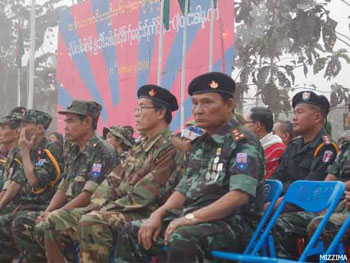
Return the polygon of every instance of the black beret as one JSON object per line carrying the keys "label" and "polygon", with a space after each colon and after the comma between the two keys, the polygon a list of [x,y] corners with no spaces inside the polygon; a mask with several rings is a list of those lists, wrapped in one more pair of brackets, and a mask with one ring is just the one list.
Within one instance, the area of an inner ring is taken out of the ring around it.
{"label": "black beret", "polygon": [[148,84],[150,85],[145,85],[139,88],[137,95],[138,98],[147,98],[152,100],[164,107],[170,111],[174,111],[178,110],[178,105],[176,97],[166,89],[163,88],[156,85]]}
{"label": "black beret", "polygon": [[329,111],[330,105],[328,100],[325,96],[321,95],[317,95],[317,94],[311,91],[303,91],[298,93],[293,97],[292,102],[292,107],[295,108],[299,103],[303,103],[312,104],[320,107],[325,113],[327,115]]}
{"label": "black beret", "polygon": [[235,87],[236,85],[234,80],[229,76],[223,73],[217,72],[210,72],[212,73],[207,73],[199,76],[192,80],[188,88],[188,92],[191,96],[195,94],[208,93],[220,93],[227,94],[233,97],[235,92]]}

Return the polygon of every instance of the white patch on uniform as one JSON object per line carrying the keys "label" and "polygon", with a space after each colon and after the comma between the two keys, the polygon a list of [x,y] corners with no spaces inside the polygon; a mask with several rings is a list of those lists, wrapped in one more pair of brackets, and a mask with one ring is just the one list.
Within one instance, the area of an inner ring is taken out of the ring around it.
{"label": "white patch on uniform", "polygon": [[247,167],[247,153],[237,153],[236,158],[237,165],[236,165],[238,169],[242,171],[246,169]]}
{"label": "white patch on uniform", "polygon": [[102,164],[96,163],[94,163],[92,167],[91,174],[91,176],[95,179],[99,177],[101,172],[102,166]]}
{"label": "white patch on uniform", "polygon": [[35,165],[36,167],[40,167],[45,164],[47,160],[45,159],[40,159]]}
{"label": "white patch on uniform", "polygon": [[323,157],[323,161],[324,163],[328,163],[331,159],[333,156],[333,152],[331,151],[325,151]]}

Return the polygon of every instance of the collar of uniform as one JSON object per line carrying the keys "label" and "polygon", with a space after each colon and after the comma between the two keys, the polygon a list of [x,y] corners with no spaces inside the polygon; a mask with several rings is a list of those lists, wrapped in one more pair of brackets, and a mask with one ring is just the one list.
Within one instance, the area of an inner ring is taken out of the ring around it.
{"label": "collar of uniform", "polygon": [[215,143],[219,145],[223,145],[226,137],[229,135],[233,128],[237,127],[238,125],[237,121],[233,118],[227,122],[223,127],[214,134],[213,135],[209,135]]}
{"label": "collar of uniform", "polygon": [[71,147],[71,151],[74,146],[74,150],[73,150],[76,154],[81,153],[87,154],[96,147],[96,146],[99,142],[99,140],[95,132],[90,138],[85,147],[83,151],[81,151],[79,145],[74,143]]}
{"label": "collar of uniform", "polygon": [[34,145],[33,151],[40,149],[45,149],[48,142],[48,140],[45,136],[35,147]]}
{"label": "collar of uniform", "polygon": [[170,135],[170,131],[169,128],[165,128],[157,134],[151,138],[148,139],[148,137],[143,143],[143,150],[146,152],[150,151],[157,141],[158,141],[162,138],[163,138],[168,135]]}
{"label": "collar of uniform", "polygon": [[[306,147],[315,148],[317,148],[322,140],[322,136],[327,135],[326,131],[323,128],[316,137],[315,135],[315,138],[306,145]],[[298,143],[299,143],[299,147],[300,145],[303,149],[302,145],[303,147],[303,139],[301,136],[300,139]]]}

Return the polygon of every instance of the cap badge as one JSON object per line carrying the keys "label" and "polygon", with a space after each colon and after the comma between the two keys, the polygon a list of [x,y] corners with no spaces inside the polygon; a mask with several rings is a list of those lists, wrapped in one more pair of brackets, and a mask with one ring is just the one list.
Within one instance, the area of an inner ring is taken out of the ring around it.
{"label": "cap badge", "polygon": [[219,86],[219,84],[213,80],[209,85],[212,89],[217,89]]}
{"label": "cap badge", "polygon": [[303,92],[302,97],[303,100],[306,101],[310,100],[310,96],[311,96],[310,92]]}
{"label": "cap badge", "polygon": [[154,97],[156,94],[156,90],[155,89],[151,89],[149,92],[149,96],[152,97]]}

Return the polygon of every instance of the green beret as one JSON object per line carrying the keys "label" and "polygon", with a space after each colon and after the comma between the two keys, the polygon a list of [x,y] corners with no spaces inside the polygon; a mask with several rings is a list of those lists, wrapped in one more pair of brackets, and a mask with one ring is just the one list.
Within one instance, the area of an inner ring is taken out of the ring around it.
{"label": "green beret", "polygon": [[195,94],[210,93],[220,93],[229,95],[233,97],[235,92],[235,87],[236,85],[233,79],[229,76],[223,73],[217,72],[211,72],[199,76],[192,80],[188,88],[188,92],[190,96]]}
{"label": "green beret", "polygon": [[137,95],[138,98],[146,98],[150,99],[163,106],[167,109],[172,112],[178,110],[178,105],[176,97],[166,89],[163,88],[156,85],[149,84],[151,85],[145,85],[139,88]]}
{"label": "green beret", "polygon": [[47,130],[52,120],[51,116],[47,113],[42,111],[30,109],[29,109],[25,111],[22,120],[22,122],[30,122],[38,125],[42,124],[44,126],[45,130]]}
{"label": "green beret", "polygon": [[91,117],[94,119],[98,119],[100,115],[101,109],[102,111],[102,106],[96,102],[92,101],[78,100],[73,100],[71,104],[68,106],[66,111],[60,111],[57,113],[64,115],[71,113],[71,114],[75,114],[87,116]]}

